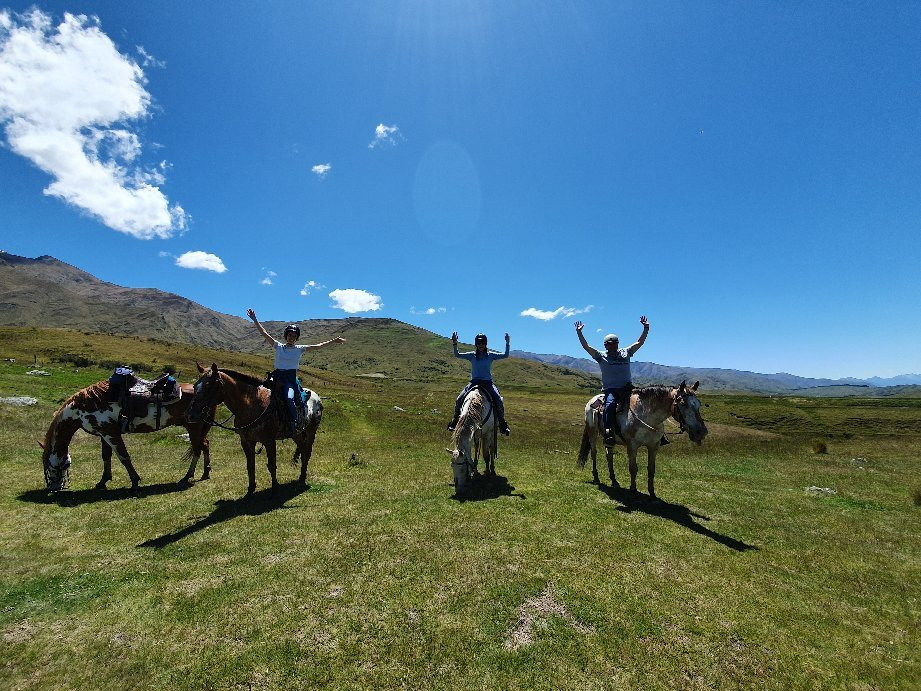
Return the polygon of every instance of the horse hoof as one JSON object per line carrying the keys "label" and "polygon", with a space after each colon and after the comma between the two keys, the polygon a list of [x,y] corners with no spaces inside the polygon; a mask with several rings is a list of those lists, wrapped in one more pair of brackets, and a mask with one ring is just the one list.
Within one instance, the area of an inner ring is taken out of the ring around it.
{"label": "horse hoof", "polygon": [[107,486],[106,481],[100,481],[95,485],[94,489],[97,490],[103,490],[107,489]]}
{"label": "horse hoof", "polygon": [[203,473],[200,479],[200,481],[204,481],[210,479],[210,471]]}

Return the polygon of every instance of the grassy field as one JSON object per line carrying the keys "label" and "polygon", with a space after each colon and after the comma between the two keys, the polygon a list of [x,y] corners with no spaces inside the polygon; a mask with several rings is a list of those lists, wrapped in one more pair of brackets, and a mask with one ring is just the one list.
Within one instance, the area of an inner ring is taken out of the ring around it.
{"label": "grassy field", "polygon": [[[264,467],[257,471],[258,495],[245,501],[245,460],[233,433],[212,431],[213,477],[182,491],[175,483],[185,472],[180,428],[127,438],[146,493],[131,499],[127,475],[119,465],[108,491],[92,490],[101,473],[97,439],[80,434],[72,445],[71,491],[54,496],[44,493],[38,439],[64,396],[109,374],[95,363],[74,372],[72,355],[98,362],[132,353],[131,361],[189,369],[195,357],[255,372],[265,371],[269,357],[204,352],[83,334],[61,339],[0,331],[3,355],[20,361],[0,364],[0,396],[35,396],[37,406],[0,408],[0,688],[550,688],[917,688],[921,672],[921,501],[921,399],[804,399],[700,394],[711,434],[700,448],[679,437],[659,454],[656,504],[590,481],[590,471],[575,467],[586,392],[560,378],[545,392],[524,364],[498,363],[496,374],[506,396],[513,437],[500,442],[499,477],[463,503],[452,498],[445,426],[459,382],[449,376],[427,382],[345,376],[330,369],[308,369],[304,380],[324,397],[325,413],[311,465],[311,489],[295,488],[296,468],[281,464],[282,491],[272,497]],[[50,377],[27,375],[34,353]],[[620,481],[628,479],[621,448],[615,462]],[[291,456],[291,442],[282,442],[281,456]],[[807,492],[808,487],[830,488],[833,494]]]}

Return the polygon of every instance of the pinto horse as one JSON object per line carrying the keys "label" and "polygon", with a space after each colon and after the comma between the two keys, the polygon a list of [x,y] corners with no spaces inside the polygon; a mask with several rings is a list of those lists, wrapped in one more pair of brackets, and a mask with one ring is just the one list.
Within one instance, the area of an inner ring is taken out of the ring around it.
{"label": "pinto horse", "polygon": [[469,489],[469,484],[477,473],[479,452],[482,448],[486,476],[495,475],[495,459],[497,455],[497,431],[496,418],[488,395],[477,386],[467,394],[462,402],[460,416],[452,438],[455,449],[445,449],[452,457],[451,465],[454,477],[456,495],[464,495]]}
{"label": "pinto horse", "polygon": [[[699,382],[688,388],[684,381],[677,387],[653,386],[635,389],[630,396],[629,405],[617,413],[621,441],[626,444],[631,482],[630,490],[636,492],[637,454],[639,447],[646,446],[648,459],[647,469],[648,491],[651,498],[655,498],[654,481],[656,456],[664,430],[664,422],[671,416],[681,425],[681,432],[686,430],[690,439],[699,445],[708,432],[700,413],[700,402],[696,395]],[[580,469],[584,467],[590,452],[593,463],[593,483],[599,483],[596,459],[597,441],[603,434],[602,411],[598,401],[603,401],[603,395],[598,395],[589,400],[585,407],[585,424],[578,459]],[[618,486],[613,467],[613,446],[605,448],[611,485]]]}
{"label": "pinto horse", "polygon": [[[213,410],[222,402],[234,415],[237,426],[229,429],[238,433],[241,445],[247,460],[248,484],[247,496],[255,492],[255,449],[257,443],[261,443],[266,451],[268,468],[272,481],[272,489],[277,490],[276,461],[277,439],[292,438],[287,410],[284,402],[273,398],[270,390],[262,385],[263,380],[254,376],[227,369],[219,369],[214,362],[208,370],[196,363],[202,376],[194,383],[194,398],[190,406],[188,415],[190,420],[201,420],[208,409]],[[295,460],[299,455],[301,459],[300,483],[307,485],[307,469],[313,446],[322,415],[322,403],[316,392],[312,392],[306,404],[307,414],[306,424],[293,438],[296,445]]]}
{"label": "pinto horse", "polygon": [[[69,445],[75,433],[81,429],[101,438],[103,467],[103,474],[95,489],[105,489],[108,481],[112,479],[111,461],[113,449],[127,471],[132,483],[132,493],[139,494],[140,476],[134,468],[122,437],[123,433],[119,420],[121,409],[120,403],[109,401],[109,381],[102,380],[79,391],[69,397],[54,415],[41,446],[43,450],[42,459],[47,490],[59,491],[67,488],[71,464]],[[170,426],[177,425],[187,428],[191,445],[185,456],[185,460],[192,460],[187,473],[179,482],[185,484],[192,480],[200,455],[204,455],[203,481],[209,478],[211,469],[208,436],[209,424],[189,423],[185,420],[186,412],[192,401],[193,389],[192,384],[180,384],[181,395],[178,400],[162,406],[162,413],[158,416],[155,404],[149,404],[146,415],[134,417],[130,433],[148,433]]]}

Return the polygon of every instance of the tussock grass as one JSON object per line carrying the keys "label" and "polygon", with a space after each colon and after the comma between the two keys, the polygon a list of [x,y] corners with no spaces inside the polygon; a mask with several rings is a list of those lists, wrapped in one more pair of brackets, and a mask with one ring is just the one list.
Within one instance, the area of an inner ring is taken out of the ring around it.
{"label": "tussock grass", "polygon": [[[177,429],[126,439],[147,493],[133,500],[120,465],[107,492],[92,489],[101,471],[96,440],[83,435],[73,448],[72,491],[49,498],[44,492],[37,444],[60,397],[108,373],[51,363],[52,377],[28,377],[24,366],[0,363],[0,392],[40,398],[33,408],[0,407],[0,649],[0,686],[7,688],[491,688],[688,688],[805,687],[910,688],[921,674],[918,604],[921,600],[921,514],[904,500],[907,487],[917,488],[920,402],[783,399],[702,394],[712,432],[700,448],[679,437],[658,456],[656,505],[590,480],[590,471],[575,468],[586,393],[577,387],[548,394],[526,385],[504,387],[513,437],[500,440],[499,477],[464,502],[452,498],[445,426],[457,383],[354,379],[332,371],[309,371],[307,378],[325,401],[307,492],[294,487],[290,441],[280,444],[282,490],[273,497],[261,457],[255,498],[243,500],[247,474],[236,436],[218,429],[212,432],[213,478],[183,491],[174,484],[186,471]],[[201,353],[152,345],[136,359],[174,363],[183,370]],[[615,471],[622,484],[629,481],[622,447],[616,448]],[[812,485],[835,488],[834,497],[808,496],[802,489]],[[815,438],[836,440],[829,454],[812,453]],[[212,352],[239,367],[246,356]]]}

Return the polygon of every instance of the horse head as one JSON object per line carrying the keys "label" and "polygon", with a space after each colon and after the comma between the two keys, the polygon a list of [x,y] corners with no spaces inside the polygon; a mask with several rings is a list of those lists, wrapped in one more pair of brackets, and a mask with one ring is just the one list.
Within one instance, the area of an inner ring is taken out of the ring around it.
{"label": "horse head", "polygon": [[196,362],[197,368],[201,376],[195,381],[193,398],[185,415],[185,419],[190,422],[202,422],[206,410],[212,409],[222,402],[223,388],[220,371],[214,362],[208,370]]}
{"label": "horse head", "polygon": [[53,493],[67,489],[69,482],[71,459],[68,447],[61,451],[57,450],[52,444],[39,442],[42,452],[42,459],[46,488]]}
{"label": "horse head", "polygon": [[700,381],[695,382],[690,388],[686,386],[686,381],[682,381],[676,391],[672,411],[672,415],[687,432],[690,440],[700,445],[708,432],[700,411],[701,404],[696,394]]}

